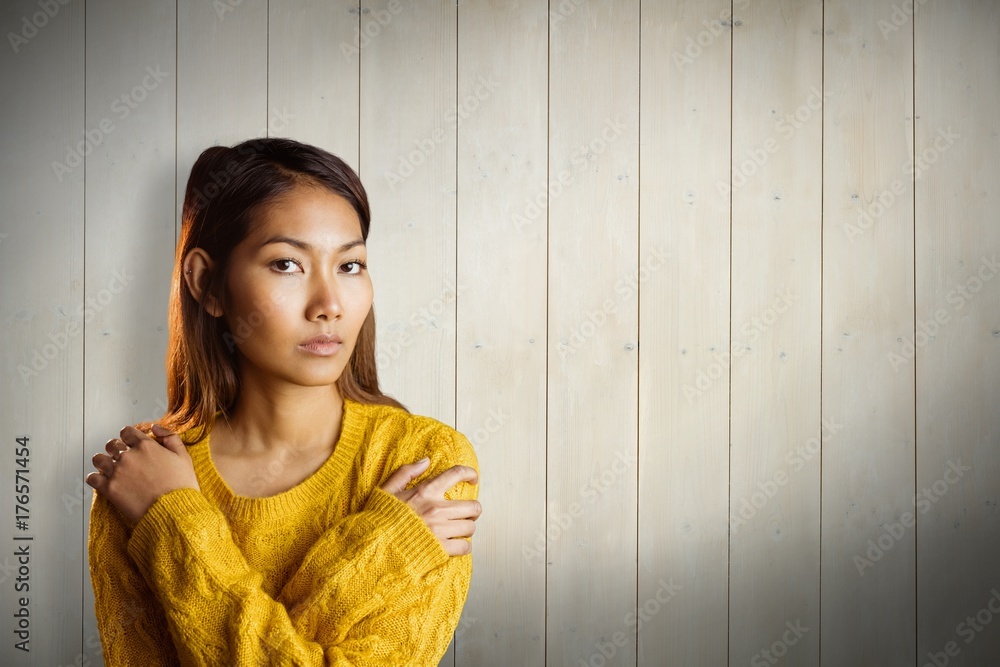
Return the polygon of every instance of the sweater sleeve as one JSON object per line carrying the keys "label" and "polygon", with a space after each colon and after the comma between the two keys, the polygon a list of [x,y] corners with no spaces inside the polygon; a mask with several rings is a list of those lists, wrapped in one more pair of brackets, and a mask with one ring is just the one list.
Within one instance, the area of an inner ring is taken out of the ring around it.
{"label": "sweater sleeve", "polygon": [[[322,535],[275,599],[262,588],[263,576],[251,568],[235,543],[224,515],[197,489],[178,489],[160,497],[137,524],[126,548],[151,588],[162,598],[169,629],[183,665],[253,664],[344,667],[399,665],[436,665],[447,649],[465,601],[471,575],[471,555],[450,557],[420,517],[406,503],[375,487],[361,511],[343,518]],[[434,475],[458,463],[479,469],[472,447],[461,433],[449,431],[430,455]],[[477,496],[477,486],[462,482],[446,493],[446,497],[469,499]]]}
{"label": "sweater sleeve", "polygon": [[167,628],[163,608],[126,552],[128,531],[124,518],[106,498],[95,491],[91,508],[88,541],[89,568],[94,595],[94,607],[105,665],[140,665],[144,667],[165,667],[177,664],[177,655]]}

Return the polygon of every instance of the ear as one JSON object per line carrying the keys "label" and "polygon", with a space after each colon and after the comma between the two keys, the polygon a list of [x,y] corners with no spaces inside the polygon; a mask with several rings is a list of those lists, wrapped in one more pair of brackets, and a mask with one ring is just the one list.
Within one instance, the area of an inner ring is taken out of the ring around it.
{"label": "ear", "polygon": [[185,257],[182,266],[182,277],[185,281],[189,290],[194,298],[199,302],[210,315],[217,317],[223,316],[223,309],[218,300],[207,295],[206,288],[214,269],[215,264],[211,257],[202,248],[194,247]]}

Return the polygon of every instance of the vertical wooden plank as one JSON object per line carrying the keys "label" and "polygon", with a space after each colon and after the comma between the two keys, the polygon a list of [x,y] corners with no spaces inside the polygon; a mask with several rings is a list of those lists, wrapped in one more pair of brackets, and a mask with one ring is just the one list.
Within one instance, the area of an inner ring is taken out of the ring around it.
{"label": "vertical wooden plank", "polygon": [[412,410],[454,424],[455,264],[456,8],[444,0],[427,4],[382,0],[362,5],[362,29],[374,33],[373,24],[380,28],[361,48],[361,176],[372,204],[372,234],[368,243],[378,330],[378,362],[380,378],[388,390]]}
{"label": "vertical wooden plank", "polygon": [[915,544],[913,493],[914,416],[912,363],[896,369],[886,362],[886,355],[898,348],[897,338],[913,321],[912,182],[907,169],[912,147],[912,30],[884,33],[878,22],[893,12],[891,1],[840,0],[826,3],[825,32],[825,90],[830,94],[824,115],[823,336],[823,416],[842,426],[822,455],[822,664],[914,664]]}
{"label": "vertical wooden plank", "polygon": [[805,0],[772,0],[740,7],[734,18],[742,23],[734,33],[733,54],[732,224],[731,371],[731,469],[730,664],[745,664],[780,656],[796,666],[819,663],[820,545],[820,471],[819,440],[823,437],[820,410],[822,38],[822,4]]}
{"label": "vertical wooden plank", "polygon": [[[88,294],[94,295],[94,316],[86,328],[84,473],[94,470],[91,459],[125,425],[160,417],[167,406],[164,363],[167,340],[167,307],[174,252],[174,210],[176,5],[148,0],[134,4],[128,13],[109,0],[90,1],[87,10],[87,128],[98,128],[102,133],[101,147],[86,158],[86,279]],[[88,566],[84,573],[84,652],[91,664],[101,664],[101,646],[94,613],[94,601]],[[89,531],[89,511],[94,491],[79,476],[71,481],[75,496],[66,503],[77,513],[82,503],[85,531]]]}
{"label": "vertical wooden plank", "polygon": [[711,384],[703,380],[729,342],[730,203],[728,191],[730,160],[731,3],[727,0],[707,2],[677,0],[642,4],[641,109],[640,268],[622,288],[627,293],[638,292],[640,305],[639,434],[639,567],[638,608],[623,620],[638,632],[638,664],[659,667],[665,665],[725,665],[728,658],[724,638],[728,624],[728,511],[729,492],[728,373],[719,373]]}
{"label": "vertical wooden plank", "polygon": [[269,135],[285,136],[321,147],[344,159],[354,170],[358,169],[360,56],[359,8],[356,0],[271,0],[269,4],[268,41],[268,85]]}
{"label": "vertical wooden plank", "polygon": [[[414,413],[426,415],[455,426],[455,334],[456,300],[462,286],[456,285],[456,246],[457,20],[455,3],[444,0],[422,3],[397,0],[362,2],[361,32],[368,38],[361,42],[360,175],[371,201],[372,223],[367,252],[375,291],[377,362],[382,389],[399,400]],[[454,665],[454,641],[440,664]]]}
{"label": "vertical wooden plank", "polygon": [[996,664],[1000,652],[1000,512],[1000,410],[1000,282],[999,278],[1000,230],[997,225],[1000,137],[1000,8],[996,3],[966,0],[958,2],[921,4],[914,18],[916,120],[914,150],[915,210],[916,317],[912,330],[899,332],[909,346],[895,351],[916,373],[917,455],[917,656],[921,664],[965,666]]}
{"label": "vertical wooden plank", "polygon": [[485,509],[474,536],[475,577],[456,638],[458,666],[543,666],[545,659],[545,479],[546,249],[547,233],[544,215],[525,217],[525,202],[546,192],[548,0],[498,3],[476,0],[458,7],[458,99],[464,113],[458,117],[458,282],[462,289],[458,299],[457,408],[459,430],[467,434],[476,450],[482,473],[478,495]]}
{"label": "vertical wooden plank", "polygon": [[3,212],[0,218],[0,316],[4,324],[4,378],[0,401],[3,447],[0,524],[2,609],[0,663],[7,665],[49,665],[71,663],[80,652],[83,566],[82,508],[67,510],[62,499],[82,473],[81,455],[84,430],[83,395],[84,299],[97,291],[84,274],[84,155],[100,149],[87,145],[84,79],[85,10],[82,4],[41,6],[37,1],[5,2],[0,14],[5,36],[0,64],[4,93],[4,130],[0,135],[0,146],[6,161],[0,185]]}
{"label": "vertical wooden plank", "polygon": [[211,3],[195,0],[178,0],[177,25],[177,101],[176,228],[179,235],[185,189],[192,165],[203,150],[213,145],[231,145],[253,137],[267,136],[270,127],[283,127],[284,120],[267,102],[268,0],[223,0]]}
{"label": "vertical wooden plank", "polygon": [[638,261],[638,121],[639,5],[634,1],[593,0],[578,4],[550,2],[550,89],[548,206],[549,254],[548,482],[547,515],[547,662],[556,665],[603,664],[627,665],[636,663],[636,631],[623,620],[636,606],[638,296],[620,293],[615,288],[635,273]]}

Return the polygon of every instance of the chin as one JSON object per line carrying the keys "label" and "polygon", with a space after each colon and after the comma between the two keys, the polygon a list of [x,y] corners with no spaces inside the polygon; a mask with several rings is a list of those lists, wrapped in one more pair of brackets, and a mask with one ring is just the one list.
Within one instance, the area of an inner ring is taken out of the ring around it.
{"label": "chin", "polygon": [[326,386],[334,384],[338,381],[344,370],[344,364],[338,364],[335,366],[331,365],[323,369],[314,369],[297,373],[292,377],[288,378],[290,381],[303,386]]}

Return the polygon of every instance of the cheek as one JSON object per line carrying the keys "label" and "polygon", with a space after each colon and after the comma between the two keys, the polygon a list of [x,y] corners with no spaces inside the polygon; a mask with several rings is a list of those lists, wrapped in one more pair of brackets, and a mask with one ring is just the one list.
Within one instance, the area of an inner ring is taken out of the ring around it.
{"label": "cheek", "polygon": [[359,315],[360,318],[363,322],[372,306],[373,300],[373,288],[370,282],[369,282],[364,290],[360,290],[355,301],[355,310]]}
{"label": "cheek", "polygon": [[[292,299],[288,295],[276,290],[270,293],[246,294],[241,302],[236,307],[237,312],[236,325],[246,331],[248,330],[256,334],[256,338],[266,340],[278,337],[283,328],[283,323],[291,322],[290,315],[295,306]],[[237,336],[244,337],[239,332]]]}
{"label": "cheek", "polygon": [[359,290],[352,295],[348,306],[349,312],[345,313],[350,319],[355,330],[359,331],[372,307],[373,292],[370,283],[366,289]]}

